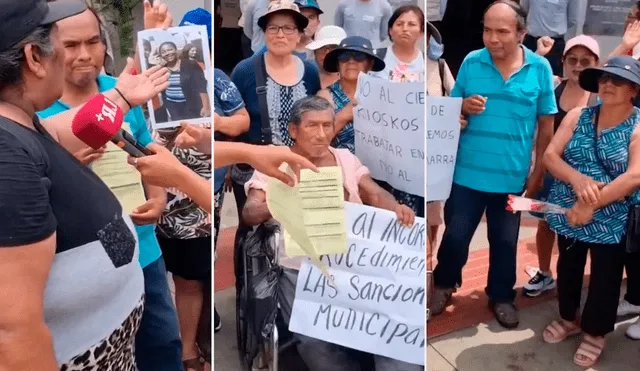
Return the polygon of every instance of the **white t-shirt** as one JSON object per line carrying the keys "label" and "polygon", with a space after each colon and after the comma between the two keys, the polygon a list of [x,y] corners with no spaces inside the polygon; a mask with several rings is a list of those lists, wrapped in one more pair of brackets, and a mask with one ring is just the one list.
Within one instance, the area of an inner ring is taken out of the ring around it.
{"label": "white t-shirt", "polygon": [[384,70],[377,72],[372,72],[371,75],[399,82],[413,82],[417,81],[420,82],[425,81],[425,70],[426,66],[424,56],[422,52],[419,52],[417,56],[409,63],[405,63],[399,60],[393,52],[392,47],[388,47],[384,61],[386,65]]}

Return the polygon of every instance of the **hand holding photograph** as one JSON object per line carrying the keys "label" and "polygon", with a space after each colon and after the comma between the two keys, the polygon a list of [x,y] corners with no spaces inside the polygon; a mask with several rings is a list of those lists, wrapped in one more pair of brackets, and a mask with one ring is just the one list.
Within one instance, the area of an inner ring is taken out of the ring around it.
{"label": "hand holding photograph", "polygon": [[211,122],[211,101],[208,81],[212,71],[209,58],[210,54],[206,26],[184,26],[171,28],[164,30],[159,29],[145,30],[138,33],[138,47],[141,58],[142,69],[146,70],[157,65],[165,66],[170,72],[170,85],[158,98],[148,102],[148,109],[153,129],[174,128],[180,126],[180,122],[187,121],[192,124],[202,124]]}

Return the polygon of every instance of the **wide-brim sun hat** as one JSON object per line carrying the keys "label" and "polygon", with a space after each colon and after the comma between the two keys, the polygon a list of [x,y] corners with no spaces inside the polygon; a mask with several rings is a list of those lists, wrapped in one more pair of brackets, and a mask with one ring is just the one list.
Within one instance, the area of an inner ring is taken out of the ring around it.
{"label": "wide-brim sun hat", "polygon": [[599,81],[602,75],[606,73],[619,77],[635,85],[640,86],[640,62],[629,56],[617,56],[610,59],[601,67],[588,68],[582,71],[579,78],[579,85],[585,90],[594,93],[598,93],[599,87]]}
{"label": "wide-brim sun hat", "polygon": [[364,54],[373,59],[374,63],[372,67],[371,71],[376,72],[382,71],[386,67],[384,60],[377,54],[377,50],[373,48],[370,40],[359,36],[350,36],[341,41],[338,47],[327,54],[323,64],[323,69],[328,72],[333,73],[338,72],[338,60],[341,53],[349,51],[359,52]]}
{"label": "wide-brim sun hat", "polygon": [[347,36],[345,31],[340,27],[332,25],[328,25],[323,27],[318,30],[315,36],[315,40],[310,43],[305,47],[308,49],[314,51],[330,45],[334,45],[338,46]]}
{"label": "wide-brim sun hat", "polygon": [[260,17],[257,22],[258,26],[264,31],[266,28],[268,20],[272,15],[280,13],[281,14],[289,14],[293,17],[296,25],[300,31],[306,28],[309,22],[307,18],[303,15],[301,13],[298,6],[294,3],[290,1],[286,0],[277,0],[275,1],[271,1],[265,14]]}
{"label": "wide-brim sun hat", "polygon": [[427,30],[431,37],[434,37],[435,41],[439,44],[442,44],[442,37],[439,31],[431,22],[427,21]]}
{"label": "wide-brim sun hat", "polygon": [[62,1],[48,2],[45,0],[13,0],[9,1],[4,1],[0,9],[0,52],[5,51],[22,41],[40,26],[50,25],[62,20],[79,14],[87,10],[85,3],[80,1]]}

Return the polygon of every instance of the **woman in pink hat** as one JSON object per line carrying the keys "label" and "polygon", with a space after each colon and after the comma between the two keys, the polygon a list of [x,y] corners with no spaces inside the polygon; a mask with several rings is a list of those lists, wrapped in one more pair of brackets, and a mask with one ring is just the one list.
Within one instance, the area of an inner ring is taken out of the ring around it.
{"label": "woman in pink hat", "polygon": [[[558,112],[555,116],[555,130],[557,130],[561,122],[569,111],[577,107],[591,106],[596,104],[597,100],[596,94],[584,90],[579,84],[579,76],[584,69],[597,66],[600,52],[598,43],[594,38],[584,35],[580,35],[569,40],[566,44],[562,59],[564,72],[564,78],[556,76],[557,82],[555,93]],[[536,297],[549,290],[555,289],[556,283],[551,274],[551,255],[556,236],[544,219],[544,214],[532,214],[539,219],[536,240],[539,267],[537,271],[523,288],[523,294],[527,297]],[[536,199],[547,200],[553,181],[553,177],[547,173],[542,190],[537,194]],[[554,45],[552,39],[539,41],[537,53],[543,55]]]}

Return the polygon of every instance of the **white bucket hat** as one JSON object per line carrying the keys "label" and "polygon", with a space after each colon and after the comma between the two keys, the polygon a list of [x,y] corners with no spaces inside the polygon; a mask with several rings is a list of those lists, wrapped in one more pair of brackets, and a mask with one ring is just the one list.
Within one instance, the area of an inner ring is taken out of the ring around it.
{"label": "white bucket hat", "polygon": [[331,45],[340,45],[340,42],[347,37],[346,32],[340,27],[332,25],[327,25],[318,30],[315,36],[315,40],[307,45],[306,48],[310,50],[314,51],[326,46]]}

